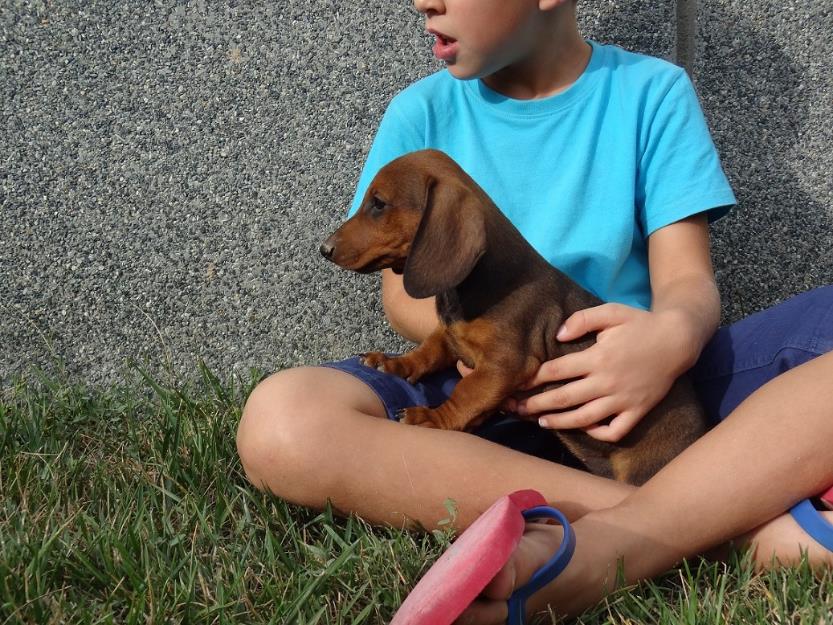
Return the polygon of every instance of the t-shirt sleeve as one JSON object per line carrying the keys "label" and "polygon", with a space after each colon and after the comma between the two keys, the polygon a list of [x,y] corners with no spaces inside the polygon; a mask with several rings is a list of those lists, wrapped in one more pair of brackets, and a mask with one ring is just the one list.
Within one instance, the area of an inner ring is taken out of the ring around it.
{"label": "t-shirt sleeve", "polygon": [[392,99],[381,120],[360,176],[352,203],[348,213],[348,218],[356,213],[371,182],[381,168],[402,155],[425,148],[424,130],[420,132],[420,124],[417,118],[418,112],[414,106],[407,106],[402,93]]}
{"label": "t-shirt sleeve", "polygon": [[724,216],[737,201],[723,170],[693,85],[685,72],[681,71],[659,103],[647,125],[639,165],[636,194],[638,218],[645,237],[660,228],[685,218],[707,211],[710,223]]}

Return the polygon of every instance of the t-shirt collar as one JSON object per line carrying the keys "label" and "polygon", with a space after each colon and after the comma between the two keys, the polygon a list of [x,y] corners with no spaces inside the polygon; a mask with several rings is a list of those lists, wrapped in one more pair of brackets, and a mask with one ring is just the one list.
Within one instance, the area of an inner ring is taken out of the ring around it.
{"label": "t-shirt collar", "polygon": [[490,88],[480,79],[475,79],[464,81],[466,87],[470,95],[483,103],[496,113],[527,117],[548,114],[569,107],[586,96],[593,89],[599,74],[599,70],[603,64],[602,59],[605,48],[593,40],[587,40],[591,47],[591,56],[587,66],[577,80],[564,91],[548,97],[532,99],[516,99],[508,97]]}

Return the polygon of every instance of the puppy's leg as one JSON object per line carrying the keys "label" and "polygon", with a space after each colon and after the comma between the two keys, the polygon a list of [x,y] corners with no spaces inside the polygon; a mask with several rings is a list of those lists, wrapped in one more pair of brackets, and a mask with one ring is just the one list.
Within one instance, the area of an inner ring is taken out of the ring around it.
{"label": "puppy's leg", "polygon": [[400,413],[401,419],[404,423],[449,430],[463,430],[477,420],[495,411],[508,396],[527,379],[528,375],[519,375],[511,369],[492,365],[488,367],[477,366],[471,374],[460,380],[448,400],[436,408],[415,407],[403,409]]}
{"label": "puppy's leg", "polygon": [[389,357],[380,352],[373,352],[363,355],[362,360],[363,364],[403,378],[412,383],[426,375],[454,365],[456,361],[456,357],[452,352],[448,344],[445,328],[441,325],[421,343],[417,348],[400,356],[394,357]]}

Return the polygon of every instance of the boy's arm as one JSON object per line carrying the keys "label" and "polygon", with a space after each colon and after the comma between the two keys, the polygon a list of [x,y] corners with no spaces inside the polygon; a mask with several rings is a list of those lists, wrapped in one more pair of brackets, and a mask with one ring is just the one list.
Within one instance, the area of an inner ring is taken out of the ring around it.
{"label": "boy's arm", "polygon": [[[698,214],[666,226],[652,233],[648,239],[649,270],[652,293],[652,320],[649,330],[656,333],[658,341],[674,348],[668,352],[671,359],[663,359],[660,364],[674,380],[695,364],[703,348],[717,329],[720,318],[720,301],[710,256],[708,223],[705,214]],[[565,341],[573,340],[593,331],[601,332],[607,328],[624,323],[632,316],[638,316],[641,311],[619,304],[606,304],[574,314],[565,322],[566,332],[558,338]]]}
{"label": "boy's arm", "polygon": [[655,231],[648,239],[649,267],[652,291],[652,311],[677,319],[680,334],[688,348],[681,352],[677,375],[681,374],[695,364],[704,346],[710,339],[718,327],[720,319],[720,299],[714,276],[710,253],[708,223],[705,214],[699,214]]}
{"label": "boy's arm", "polygon": [[396,274],[388,268],[382,271],[382,297],[385,314],[391,326],[398,334],[411,341],[418,343],[423,341],[434,329],[438,323],[434,297],[419,299],[412,298],[405,292],[402,276]]}

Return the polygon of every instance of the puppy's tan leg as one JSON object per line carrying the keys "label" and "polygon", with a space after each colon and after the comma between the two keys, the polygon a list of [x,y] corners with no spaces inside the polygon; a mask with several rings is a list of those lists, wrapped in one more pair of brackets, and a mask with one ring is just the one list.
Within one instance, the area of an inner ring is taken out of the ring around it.
{"label": "puppy's tan leg", "polygon": [[401,416],[404,423],[448,430],[463,430],[481,417],[495,411],[501,404],[528,376],[514,375],[511,369],[493,366],[488,368],[478,367],[468,376],[460,380],[448,400],[436,408],[413,407],[401,410]]}
{"label": "puppy's tan leg", "polygon": [[456,358],[449,348],[445,328],[441,325],[431,334],[415,349],[403,355],[395,357],[389,357],[379,351],[366,354],[362,357],[363,364],[400,377],[412,383],[426,375],[454,365]]}

